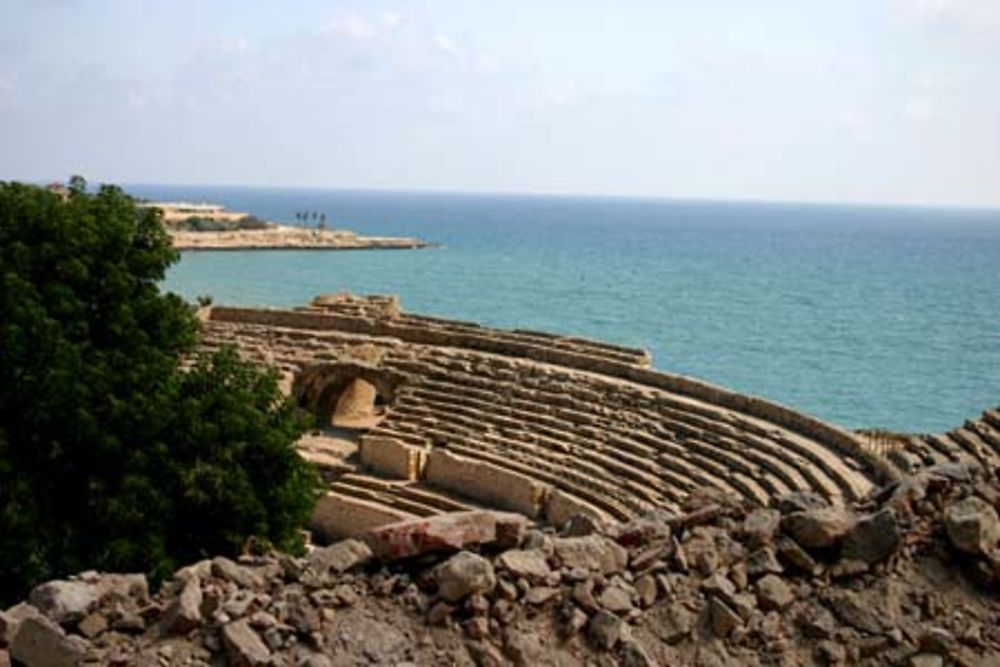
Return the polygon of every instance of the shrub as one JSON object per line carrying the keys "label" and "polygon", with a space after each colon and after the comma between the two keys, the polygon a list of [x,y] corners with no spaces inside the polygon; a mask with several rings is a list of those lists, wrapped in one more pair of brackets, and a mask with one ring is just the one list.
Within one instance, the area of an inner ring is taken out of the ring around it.
{"label": "shrub", "polygon": [[300,546],[296,531],[307,519],[317,492],[317,474],[295,453],[293,444],[304,428],[303,420],[279,392],[275,376],[239,359],[233,350],[194,356],[190,370],[182,371],[180,361],[193,353],[198,328],[190,307],[175,295],[162,293],[158,285],[177,256],[155,210],[138,208],[118,187],[105,186],[89,195],[81,179],[75,179],[68,201],[35,186],[0,182],[0,597],[14,600],[39,581],[89,568],[144,571],[162,576],[182,563],[213,553],[234,554],[251,535],[290,550]]}

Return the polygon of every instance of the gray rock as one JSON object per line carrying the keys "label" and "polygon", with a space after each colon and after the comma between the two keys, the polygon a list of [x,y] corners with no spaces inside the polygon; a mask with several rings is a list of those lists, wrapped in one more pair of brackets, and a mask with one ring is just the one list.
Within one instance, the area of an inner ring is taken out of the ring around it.
{"label": "gray rock", "polygon": [[713,596],[709,602],[709,609],[710,619],[713,631],[716,636],[722,639],[728,638],[734,629],[742,624],[742,620],[740,616],[721,600],[717,597]]}
{"label": "gray rock", "polygon": [[970,496],[947,507],[944,516],[945,526],[950,540],[957,549],[971,554],[984,555],[994,550],[1000,537],[1000,520],[994,508],[985,501],[975,496]]}
{"label": "gray rock", "polygon": [[201,607],[203,599],[200,580],[196,576],[188,579],[174,603],[169,616],[168,625],[169,630],[175,633],[184,634],[201,625],[202,621]]}
{"label": "gray rock", "polygon": [[49,618],[59,624],[66,624],[78,622],[97,605],[100,600],[107,597],[132,598],[143,603],[148,597],[148,586],[145,576],[140,574],[122,575],[109,575],[98,575],[90,580],[57,580],[42,584],[32,590],[29,596],[29,602]]}
{"label": "gray rock", "polygon": [[868,608],[860,603],[855,593],[848,591],[843,591],[829,595],[828,604],[836,616],[845,624],[857,630],[871,634],[878,634],[884,631],[884,625],[876,614]]}
{"label": "gray rock", "polygon": [[837,546],[853,528],[855,521],[853,516],[844,508],[832,506],[792,513],[784,517],[781,524],[782,530],[802,546],[808,548],[829,548]]}
{"label": "gray rock", "polygon": [[9,653],[11,658],[27,667],[74,667],[84,658],[85,648],[81,639],[68,637],[60,627],[46,617],[38,616],[29,616],[20,622],[9,647]]}
{"label": "gray rock", "polygon": [[858,560],[870,565],[881,561],[897,550],[902,543],[902,535],[894,513],[891,509],[885,508],[878,512],[860,519],[845,540],[842,549],[842,556],[847,559]]}
{"label": "gray rock", "polygon": [[768,574],[778,574],[782,573],[784,569],[778,560],[772,547],[768,546],[764,546],[753,551],[749,556],[747,562],[747,574],[752,577],[759,577]]}
{"label": "gray rock", "polygon": [[534,581],[546,580],[552,571],[547,562],[543,551],[534,549],[530,550],[517,549],[503,552],[496,560],[496,564],[500,569],[508,571],[515,577],[525,577]]}
{"label": "gray rock", "polygon": [[781,610],[788,606],[795,598],[794,594],[786,582],[782,579],[774,574],[763,576],[756,584],[756,588],[758,603],[761,608],[766,611],[777,610]]}
{"label": "gray rock", "polygon": [[211,571],[212,575],[231,582],[243,588],[252,589],[258,589],[264,586],[264,580],[260,575],[245,567],[225,557],[216,557],[211,562]]}
{"label": "gray rock", "polygon": [[626,549],[612,540],[600,535],[591,535],[580,537],[560,537],[553,540],[554,554],[566,569],[579,569],[606,574],[610,574],[622,571],[628,563],[628,553]]}
{"label": "gray rock", "polygon": [[781,514],[778,510],[761,508],[752,511],[745,518],[742,527],[742,532],[746,537],[751,547],[759,547],[771,543],[779,528],[781,520]]}
{"label": "gray rock", "polygon": [[271,655],[270,651],[258,635],[250,626],[245,618],[228,624],[222,629],[222,640],[226,651],[227,663],[234,667],[262,667],[270,663]]}
{"label": "gray rock", "polygon": [[494,589],[497,581],[492,564],[483,557],[468,551],[463,551],[456,554],[440,565],[435,571],[435,577],[438,583],[439,594],[445,600],[452,603],[460,601],[469,595],[476,593],[488,594]]}
{"label": "gray rock", "polygon": [[327,575],[330,571],[339,574],[363,565],[370,561],[373,556],[372,550],[365,542],[355,539],[346,539],[329,546],[313,550],[308,557],[309,568],[323,576]]}
{"label": "gray rock", "polygon": [[624,622],[619,616],[603,610],[593,616],[588,623],[588,635],[593,643],[599,648],[606,650],[612,650],[622,638]]}
{"label": "gray rock", "polygon": [[645,608],[649,607],[655,603],[658,595],[658,588],[655,577],[648,574],[639,578],[635,585],[641,606]]}
{"label": "gray rock", "polygon": [[598,604],[604,609],[616,613],[625,613],[633,609],[630,593],[617,586],[608,586],[601,593],[598,598]]}
{"label": "gray rock", "polygon": [[622,639],[620,644],[619,653],[622,667],[658,667],[659,664],[647,650],[632,637],[627,637]]}
{"label": "gray rock", "polygon": [[511,633],[508,637],[503,649],[506,656],[518,667],[530,667],[543,663],[546,657],[545,650],[538,637],[535,633]]}

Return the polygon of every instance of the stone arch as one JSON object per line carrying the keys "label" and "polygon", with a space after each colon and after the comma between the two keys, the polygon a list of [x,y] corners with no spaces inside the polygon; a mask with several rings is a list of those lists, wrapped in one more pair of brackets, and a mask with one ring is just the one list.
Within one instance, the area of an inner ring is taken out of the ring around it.
{"label": "stone arch", "polygon": [[398,388],[406,379],[402,374],[367,363],[355,361],[344,361],[318,364],[305,368],[294,377],[291,393],[299,405],[313,412],[322,423],[349,428],[366,428],[373,425],[390,410]]}

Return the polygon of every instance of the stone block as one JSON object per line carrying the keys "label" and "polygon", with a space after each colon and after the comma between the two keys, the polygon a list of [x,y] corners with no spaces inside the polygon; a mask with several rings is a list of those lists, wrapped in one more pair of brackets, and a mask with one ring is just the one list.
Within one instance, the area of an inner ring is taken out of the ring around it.
{"label": "stone block", "polygon": [[496,465],[457,455],[443,449],[434,449],[429,453],[424,477],[428,483],[495,507],[516,511],[531,518],[537,518],[541,513],[545,497],[552,487],[519,473],[504,469]]}
{"label": "stone block", "polygon": [[407,444],[395,438],[384,436],[364,436],[360,442],[360,455],[362,463],[378,473],[394,478],[414,481],[420,479],[427,461],[427,455],[425,450],[415,446]]}

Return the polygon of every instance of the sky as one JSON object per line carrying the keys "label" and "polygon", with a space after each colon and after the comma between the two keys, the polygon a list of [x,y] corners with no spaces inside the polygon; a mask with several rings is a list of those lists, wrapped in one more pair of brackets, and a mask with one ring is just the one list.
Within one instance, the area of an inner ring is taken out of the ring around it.
{"label": "sky", "polygon": [[99,182],[257,185],[422,190],[586,194],[691,198],[1000,206],[1000,0],[534,0],[418,2],[279,0],[0,0],[0,180],[49,181],[77,173]]}

